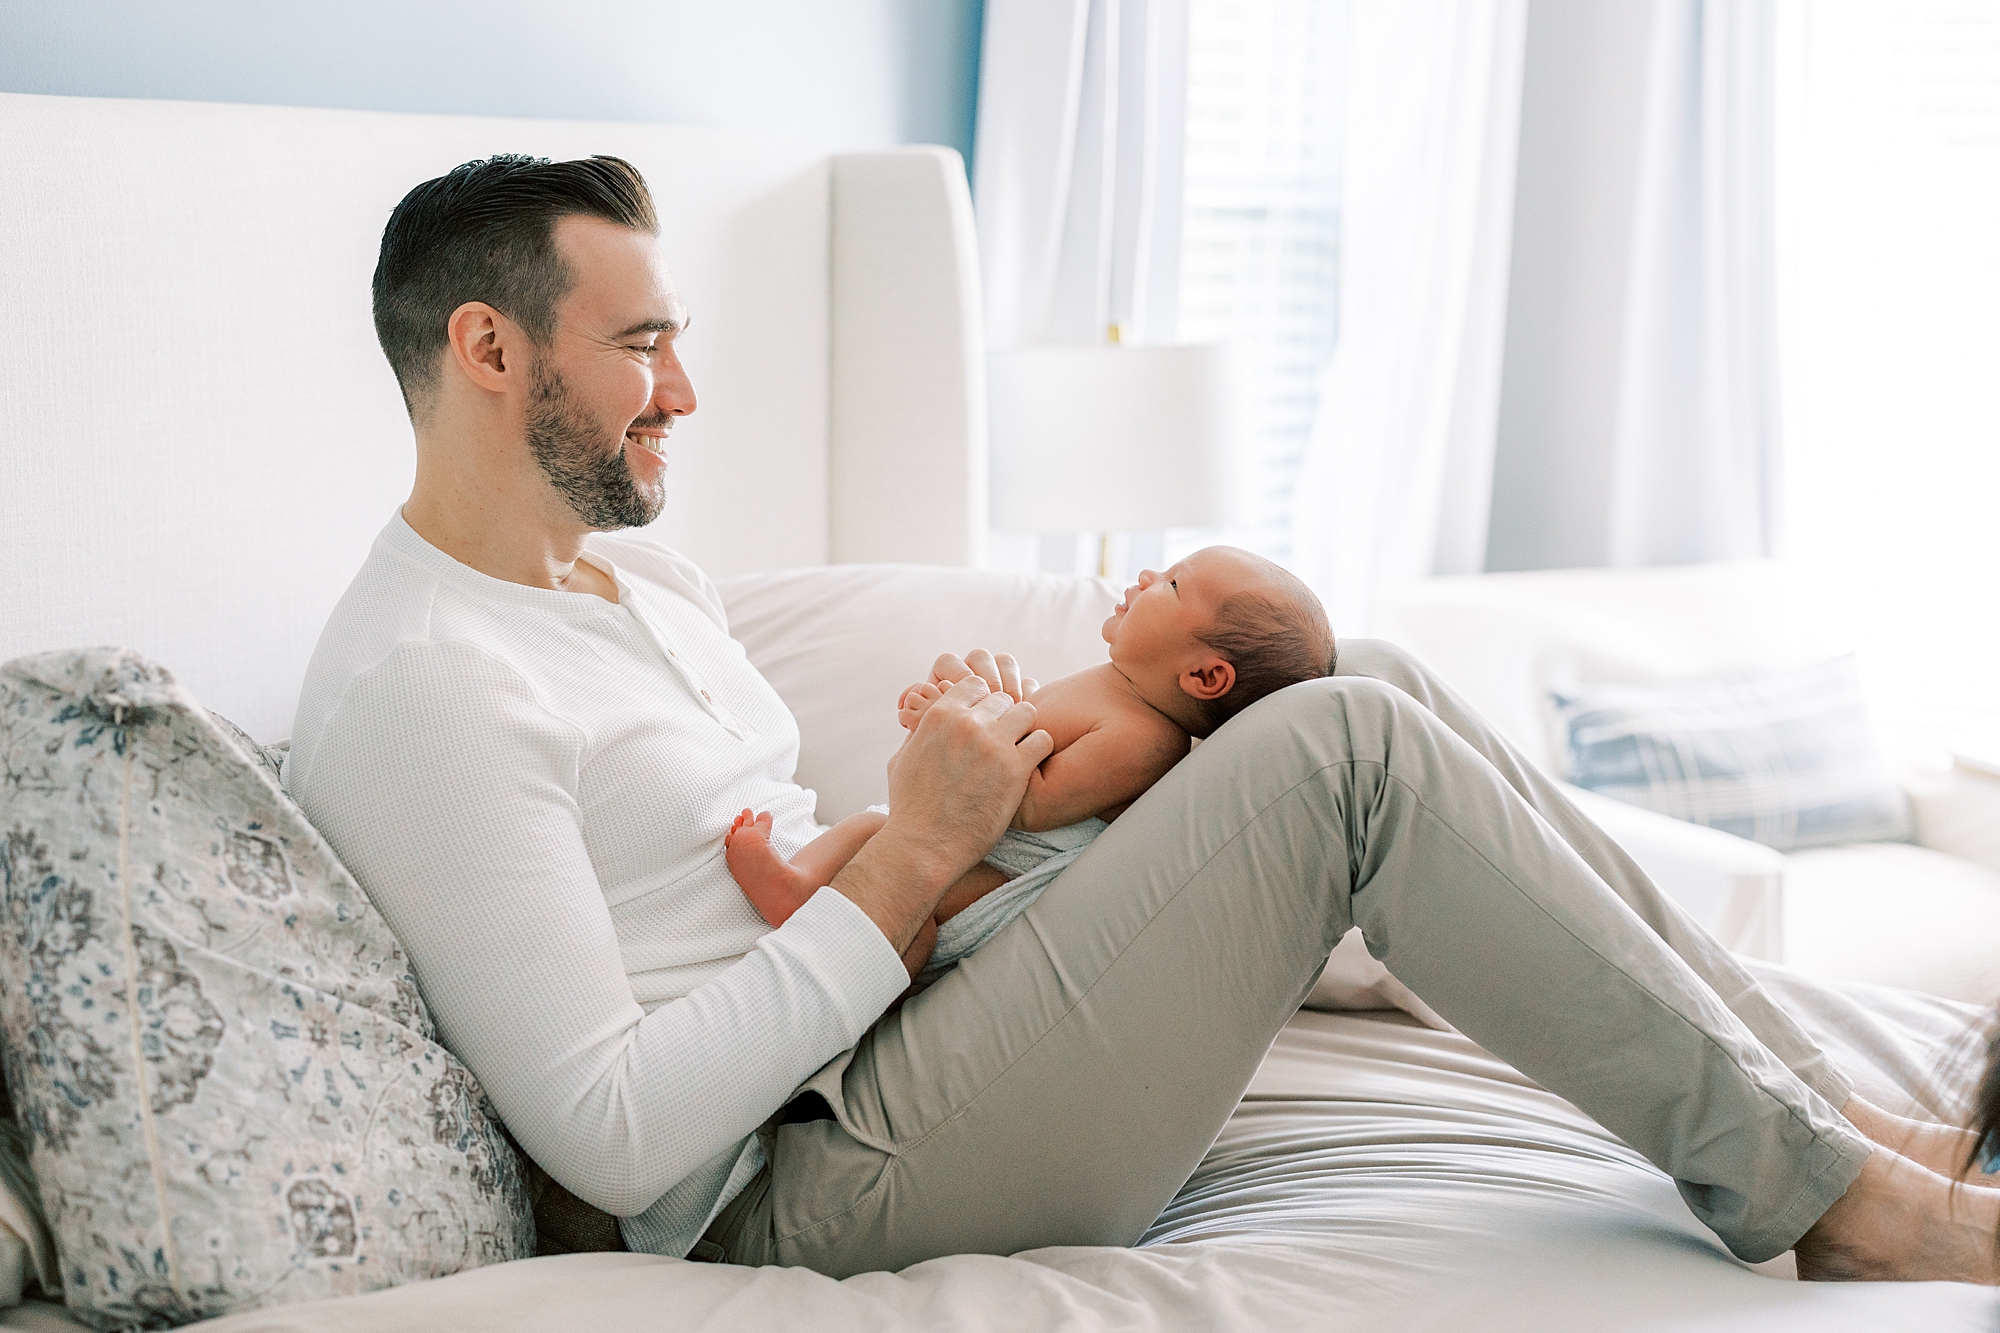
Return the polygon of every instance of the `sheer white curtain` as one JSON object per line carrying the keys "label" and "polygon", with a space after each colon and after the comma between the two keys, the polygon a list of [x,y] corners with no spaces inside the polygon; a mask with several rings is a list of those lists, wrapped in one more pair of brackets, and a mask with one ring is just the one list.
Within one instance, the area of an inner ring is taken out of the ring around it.
{"label": "sheer white curtain", "polygon": [[990,346],[997,348],[1049,343],[1101,343],[1113,322],[1133,341],[1171,340],[1177,287],[1185,82],[1186,0],[986,0],[973,178]]}
{"label": "sheer white curtain", "polygon": [[1792,0],[1781,6],[1780,226],[1784,308],[1787,558],[1821,582],[1864,649],[1862,664],[1883,685],[1876,702],[1924,730],[1984,732],[1981,748],[2000,748],[2000,439],[2000,15],[1997,0]]}
{"label": "sheer white curtain", "polygon": [[1613,436],[1606,564],[1636,566],[1771,555],[1778,509],[1778,387],[1774,212],[1775,18],[1772,0],[1655,0],[1627,286],[1617,412]]}
{"label": "sheer white curtain", "polygon": [[1376,591],[1389,584],[1434,573],[1476,572],[1483,564],[1490,499],[1512,220],[1526,0],[1361,0],[1352,11],[1346,92],[1340,333],[1294,497],[1293,566],[1320,594],[1341,633],[1366,633]]}

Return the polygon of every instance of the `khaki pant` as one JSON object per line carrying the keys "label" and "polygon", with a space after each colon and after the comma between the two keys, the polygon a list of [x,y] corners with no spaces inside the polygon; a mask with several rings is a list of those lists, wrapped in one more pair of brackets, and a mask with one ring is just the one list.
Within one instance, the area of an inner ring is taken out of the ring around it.
{"label": "khaki pant", "polygon": [[1007,929],[807,1081],[836,1117],[766,1126],[770,1165],[711,1226],[708,1237],[736,1263],[802,1265],[836,1277],[964,1252],[1005,1254],[1047,1245],[1126,1245],[1140,1236],[1193,1171],[1342,934],[1353,924],[1400,979],[1468,1036],[1597,1119],[1675,1178],[1689,1207],[1745,1260],[1782,1254],[1853,1181],[1870,1147],[1836,1112],[1850,1086],[1741,968],[1468,707],[1391,644],[1343,643],[1337,677],[1289,688],[1243,712],[1166,776]]}

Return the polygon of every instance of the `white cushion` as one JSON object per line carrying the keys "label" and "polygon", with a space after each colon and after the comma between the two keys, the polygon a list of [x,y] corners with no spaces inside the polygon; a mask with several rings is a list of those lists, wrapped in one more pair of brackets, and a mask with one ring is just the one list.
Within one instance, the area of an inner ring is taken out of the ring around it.
{"label": "white cushion", "polygon": [[916,565],[864,564],[830,566],[742,576],[720,582],[731,634],[797,717],[803,739],[796,780],[818,793],[818,818],[827,824],[886,799],[886,763],[904,738],[894,707],[904,687],[926,679],[937,655],[981,647],[1014,653],[1025,672],[1044,682],[1108,660],[1099,629],[1118,599],[1109,580],[1052,575],[1027,575]]}
{"label": "white cushion", "polygon": [[1545,770],[1560,773],[1563,744],[1548,701],[1553,689],[1604,682],[1647,683],[1740,670],[1770,669],[1823,660],[1851,649],[1839,617],[1825,615],[1793,572],[1773,561],[1751,561],[1647,569],[1538,571],[1426,579],[1387,592],[1371,632],[1396,641],[1426,662]]}
{"label": "white cushion", "polygon": [[1927,766],[1907,765],[1901,776],[1911,804],[1916,826],[1914,842],[2000,873],[2000,777],[1942,763]]}
{"label": "white cushion", "polygon": [[1819,977],[1905,987],[1971,1003],[1992,1004],[2000,993],[2000,872],[1924,847],[1905,844],[1874,843],[1801,851],[1786,858],[1785,964]]}

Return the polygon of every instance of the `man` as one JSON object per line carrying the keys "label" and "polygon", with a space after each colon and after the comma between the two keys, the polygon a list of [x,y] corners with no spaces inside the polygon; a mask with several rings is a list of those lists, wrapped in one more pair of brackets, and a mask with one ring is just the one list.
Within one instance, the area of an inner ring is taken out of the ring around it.
{"label": "man", "polygon": [[[633,1248],[851,1273],[946,1253],[1134,1240],[1191,1172],[1340,935],[1357,923],[1404,980],[1465,1032],[1597,1117],[1674,1175],[1692,1208],[1746,1259],[1794,1247],[1811,1274],[1989,1278],[2000,1194],[1980,1189],[1954,1222],[1945,1179],[1867,1140],[1912,1132],[1865,1105],[1797,1027],[1480,720],[1389,645],[1345,644],[1339,676],[1283,691],[1234,719],[1120,818],[1034,908],[938,985],[884,1017],[910,975],[904,959],[946,888],[982,859],[1050,748],[1007,660],[973,653],[891,764],[889,821],[830,885],[773,931],[742,900],[720,856],[721,834],[743,807],[774,812],[773,843],[788,857],[818,830],[793,777],[796,725],[728,640],[714,591],[695,567],[646,540],[604,534],[649,522],[662,506],[666,435],[697,403],[674,347],[689,322],[663,261],[650,196],[628,164],[493,158],[416,187],[391,216],[374,285],[378,335],[403,388],[418,442],[417,480],[324,630],[302,697],[285,781],[404,941],[444,1042],[468,1062],[527,1152],[576,1195],[617,1215]],[[1941,1161],[1962,1142],[1915,1139],[1910,1150]]]}

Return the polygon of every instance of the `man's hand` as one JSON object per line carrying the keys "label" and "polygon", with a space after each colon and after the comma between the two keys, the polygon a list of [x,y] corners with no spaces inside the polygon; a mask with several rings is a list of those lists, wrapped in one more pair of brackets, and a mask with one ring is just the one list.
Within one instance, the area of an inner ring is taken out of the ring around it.
{"label": "man's hand", "polygon": [[1039,681],[1021,675],[1016,660],[1009,654],[993,654],[984,649],[975,649],[964,658],[949,653],[941,655],[934,663],[929,681],[909,686],[898,699],[898,721],[907,730],[914,730],[924,713],[951,686],[962,680],[977,676],[995,693],[1003,693],[1019,703],[1039,688]]}
{"label": "man's hand", "polygon": [[1030,775],[1054,748],[1048,732],[1035,728],[1035,707],[990,687],[983,676],[969,672],[927,702],[917,725],[889,763],[890,818],[831,884],[865,910],[900,953],[910,945],[948,887],[991,849],[1008,825],[1025,792]]}
{"label": "man's hand", "polygon": [[1038,681],[1022,676],[1018,665],[1011,653],[994,654],[983,648],[973,650],[963,658],[947,652],[936,659],[931,672],[930,685],[941,689],[975,676],[982,680],[991,691],[1005,694],[1017,701],[1023,700],[1038,688]]}

